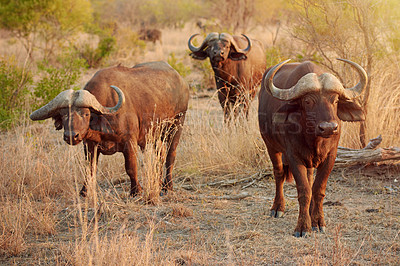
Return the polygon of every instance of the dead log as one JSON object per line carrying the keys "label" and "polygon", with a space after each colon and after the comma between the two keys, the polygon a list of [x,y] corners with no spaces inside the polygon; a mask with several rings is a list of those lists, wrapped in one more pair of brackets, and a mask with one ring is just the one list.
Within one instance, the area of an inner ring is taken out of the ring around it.
{"label": "dead log", "polygon": [[252,197],[252,195],[247,192],[243,192],[238,194],[232,195],[214,196],[207,196],[206,199],[217,200],[240,200],[248,197]]}
{"label": "dead log", "polygon": [[393,160],[400,160],[400,147],[378,148],[377,147],[382,141],[381,134],[377,138],[371,139],[369,143],[362,149],[353,149],[342,147],[338,147],[337,157],[335,163],[335,167],[345,167],[360,164],[366,164],[375,162],[379,162]]}

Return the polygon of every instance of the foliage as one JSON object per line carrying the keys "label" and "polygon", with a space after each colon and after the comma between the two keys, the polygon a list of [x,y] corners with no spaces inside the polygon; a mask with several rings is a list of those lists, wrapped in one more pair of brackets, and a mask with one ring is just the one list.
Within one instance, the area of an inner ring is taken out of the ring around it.
{"label": "foliage", "polygon": [[[71,88],[76,83],[80,76],[80,72],[84,66],[83,60],[76,58],[72,54],[68,54],[58,59],[59,63],[58,67],[51,65],[48,61],[44,61],[38,64],[38,76],[41,78],[34,84],[33,79],[33,74],[24,67],[19,67],[14,58],[1,58],[0,61],[0,92],[0,128],[7,129],[18,121],[27,108],[30,103],[29,109],[35,109],[48,102],[62,91]],[[33,91],[30,87],[34,85]]]}
{"label": "foliage", "polygon": [[122,26],[118,28],[118,32],[115,36],[116,40],[116,48],[112,55],[120,61],[121,58],[126,60],[131,58],[136,55],[139,51],[143,51],[146,46],[146,42],[139,39],[138,33],[134,31],[131,27]]}
{"label": "foliage", "polygon": [[381,47],[379,43],[379,38],[382,25],[378,15],[381,11],[378,9],[377,0],[369,0],[365,1],[355,0],[348,0],[344,1],[330,0],[325,1],[319,0],[295,0],[293,7],[295,20],[291,32],[293,37],[307,44],[311,49],[312,53],[317,52],[322,59],[321,63],[329,68],[334,72],[336,68],[336,60],[331,59],[338,57],[353,60],[366,66],[370,70],[371,64],[376,53]]}
{"label": "foliage", "polygon": [[105,36],[100,39],[98,43],[96,48],[93,48],[91,44],[91,40],[90,40],[81,47],[75,47],[76,50],[79,55],[79,57],[85,60],[89,68],[96,68],[100,66],[105,59],[110,55],[115,48],[116,40],[114,37],[110,36]]}
{"label": "foliage", "polygon": [[7,128],[11,126],[14,120],[18,119],[20,113],[23,109],[25,100],[29,93],[28,89],[32,82],[32,76],[30,72],[23,68],[19,67],[16,63],[13,58],[0,58],[0,128]]}
{"label": "foliage", "polygon": [[182,61],[178,61],[180,60],[175,56],[175,53],[171,52],[173,53],[170,53],[167,61],[170,66],[172,67],[184,78],[191,73],[191,71],[190,67],[185,66]]}
{"label": "foliage", "polygon": [[112,1],[102,0],[98,0],[93,4],[96,13],[95,17],[104,20],[111,20],[118,21],[118,25],[126,25],[128,24],[135,27],[172,27],[179,28],[184,26],[184,24],[195,17],[201,16],[204,12],[200,5],[198,0],[137,0],[133,1],[119,0]]}
{"label": "foliage", "polygon": [[144,19],[145,24],[152,25],[180,27],[184,26],[185,22],[189,21],[199,8],[199,6],[192,0],[147,0],[142,3],[139,7],[139,13]]}
{"label": "foliage", "polygon": [[[339,62],[333,58],[344,58],[357,62],[365,68],[367,73],[371,73],[376,59],[381,56],[379,51],[385,48],[379,43],[381,36],[382,29],[387,26],[383,25],[379,15],[386,11],[379,6],[379,0],[348,0],[344,1],[330,0],[294,0],[293,7],[296,21],[293,22],[292,33],[293,37],[303,42],[309,47],[311,47],[312,56],[321,58],[320,63],[328,68],[345,83],[349,79],[348,75],[355,73],[343,68],[338,67]],[[367,113],[367,108],[370,91],[371,77],[361,103],[365,113]],[[361,122],[360,133],[360,141],[363,148],[366,144],[366,126],[364,122]],[[336,69],[344,69],[340,74]]]}
{"label": "foliage", "polygon": [[8,30],[22,42],[28,54],[31,54],[34,48],[39,48],[43,50],[45,58],[52,54],[54,48],[62,44],[61,40],[65,40],[74,34],[83,30],[83,25],[91,22],[91,8],[90,1],[70,0],[26,0],[16,1],[0,0],[0,27]]}
{"label": "foliage", "polygon": [[215,18],[219,18],[219,24],[220,28],[219,31],[224,31],[234,33],[244,33],[257,25],[265,25],[271,23],[276,23],[280,18],[283,12],[288,5],[288,1],[282,0],[222,0],[220,1],[206,0],[206,6],[203,8],[207,10],[205,17],[210,19]]}
{"label": "foliage", "polygon": [[266,54],[266,58],[267,66],[271,66],[275,65],[279,63],[284,60],[282,53],[279,48],[280,47],[272,46],[270,47],[268,47],[265,52]]}
{"label": "foliage", "polygon": [[206,60],[192,60],[194,68],[195,69],[201,73],[202,73],[202,77],[201,80],[200,85],[203,89],[216,88],[214,74],[210,61],[208,59]]}
{"label": "foliage", "polygon": [[58,59],[61,65],[58,67],[51,65],[46,61],[44,61],[38,64],[38,69],[42,72],[41,79],[37,82],[33,92],[35,102],[32,106],[33,110],[48,102],[51,100],[61,92],[65,90],[70,89],[76,83],[80,76],[81,71],[85,66],[84,60],[77,58],[72,54],[66,54]]}

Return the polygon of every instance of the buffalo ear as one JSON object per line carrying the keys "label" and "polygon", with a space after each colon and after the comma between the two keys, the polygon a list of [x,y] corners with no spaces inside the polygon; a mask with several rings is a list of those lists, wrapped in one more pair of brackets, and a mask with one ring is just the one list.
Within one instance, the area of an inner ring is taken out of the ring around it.
{"label": "buffalo ear", "polygon": [[292,101],[284,104],[273,114],[273,118],[272,122],[275,124],[281,124],[291,122],[293,122],[289,120],[289,115],[299,110],[299,105],[296,101]]}
{"label": "buffalo ear", "polygon": [[54,125],[56,129],[57,130],[61,130],[63,127],[62,119],[61,115],[57,115],[53,117]]}
{"label": "buffalo ear", "polygon": [[230,52],[229,57],[230,59],[234,61],[245,60],[247,59],[247,56],[243,53],[234,52]]}
{"label": "buffalo ear", "polygon": [[358,121],[364,121],[365,119],[365,114],[363,108],[357,103],[353,101],[344,100],[340,100],[338,104],[338,117],[343,121],[349,121],[353,122]]}
{"label": "buffalo ear", "polygon": [[203,50],[199,50],[201,51],[195,52],[190,53],[190,56],[195,59],[200,60],[205,60],[208,56],[208,54]]}
{"label": "buffalo ear", "polygon": [[111,125],[107,119],[102,115],[91,112],[91,114],[89,128],[95,131],[98,131],[104,133],[113,133],[113,131]]}

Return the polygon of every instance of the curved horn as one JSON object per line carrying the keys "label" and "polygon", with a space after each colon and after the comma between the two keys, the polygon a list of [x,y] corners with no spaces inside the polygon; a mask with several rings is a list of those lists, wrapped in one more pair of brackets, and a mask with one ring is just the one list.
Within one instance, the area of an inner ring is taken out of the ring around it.
{"label": "curved horn", "polygon": [[36,110],[30,115],[30,119],[35,121],[38,120],[44,120],[52,117],[56,115],[59,109],[67,107],[72,105],[72,99],[75,93],[75,91],[71,89],[62,92],[59,94],[52,100],[49,103],[42,107]]}
{"label": "curved horn", "polygon": [[[200,47],[196,47],[192,45],[191,40],[198,35],[200,34],[194,34],[189,38],[188,43],[188,45],[189,49],[193,52],[197,52],[201,49],[202,45]],[[203,42],[204,44],[204,41]]]}
{"label": "curved horn", "polygon": [[102,114],[111,114],[117,112],[125,101],[124,93],[116,86],[110,86],[118,93],[118,103],[113,107],[105,107],[99,103],[95,96],[88,91],[84,90],[75,91],[71,89],[64,91],[59,94],[52,100],[44,106],[33,112],[29,117],[33,120],[44,120],[55,116],[59,109],[68,107],[73,106],[84,108],[92,108]]}
{"label": "curved horn", "polygon": [[112,114],[118,111],[121,107],[125,101],[125,97],[123,92],[117,87],[113,85],[109,86],[114,89],[116,92],[118,96],[118,103],[113,107],[106,107],[99,103],[95,96],[88,91],[84,90],[78,91],[80,93],[79,95],[74,102],[74,105],[77,107],[87,108],[91,108],[100,113],[105,115]]}
{"label": "curved horn", "polygon": [[346,59],[337,58],[337,60],[339,60],[345,62],[349,64],[356,69],[359,74],[360,78],[360,80],[358,84],[351,88],[346,88],[345,91],[345,97],[349,99],[355,98],[355,97],[359,96],[362,92],[367,86],[368,82],[368,76],[366,72],[361,66],[356,63]]}
{"label": "curved horn", "polygon": [[318,77],[313,73],[310,73],[306,75],[295,85],[288,89],[281,89],[277,87],[273,84],[273,79],[278,70],[285,64],[291,60],[287,59],[271,68],[268,72],[264,78],[264,83],[268,84],[266,87],[268,92],[273,96],[281,100],[289,101],[299,97],[305,93],[305,91],[297,89],[299,87],[306,87],[308,92],[313,89],[305,84],[315,84],[314,80]]}
{"label": "curved horn", "polygon": [[251,40],[244,34],[241,35],[245,38],[246,38],[247,42],[248,42],[248,46],[244,49],[239,48],[238,44],[236,42],[232,36],[230,36],[230,40],[236,51],[239,53],[247,54],[251,49],[252,45]]}
{"label": "curved horn", "polygon": [[192,43],[192,39],[198,35],[200,35],[197,33],[192,35],[189,39],[188,44],[190,51],[194,52],[195,53],[199,51],[204,49],[204,48],[207,44],[207,43],[211,38],[216,36],[214,35],[219,33],[211,32],[213,33],[208,34],[206,38],[203,40],[202,44],[198,47],[194,46]]}
{"label": "curved horn", "polygon": [[206,38],[203,40],[202,44],[198,47],[196,47],[191,43],[192,39],[198,35],[200,34],[195,34],[190,37],[188,41],[188,45],[189,49],[193,52],[197,52],[204,49],[204,48],[211,39],[219,38],[218,37],[218,33],[214,32],[208,34]]}

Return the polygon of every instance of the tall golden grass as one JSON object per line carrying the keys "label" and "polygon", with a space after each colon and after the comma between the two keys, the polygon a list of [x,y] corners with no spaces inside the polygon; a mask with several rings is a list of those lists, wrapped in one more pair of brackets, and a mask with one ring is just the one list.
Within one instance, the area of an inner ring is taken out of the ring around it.
{"label": "tall golden grass", "polygon": [[[383,147],[394,146],[400,146],[400,123],[399,119],[400,115],[400,77],[398,74],[398,66],[400,62],[396,61],[390,64],[386,62],[377,62],[374,69],[373,73],[370,73],[371,77],[371,87],[370,98],[368,103],[366,120],[367,124],[367,138],[373,138],[382,135],[383,140],[381,146]],[[342,146],[354,148],[360,148],[358,136],[359,130],[359,123],[344,123],[340,144]]]}

